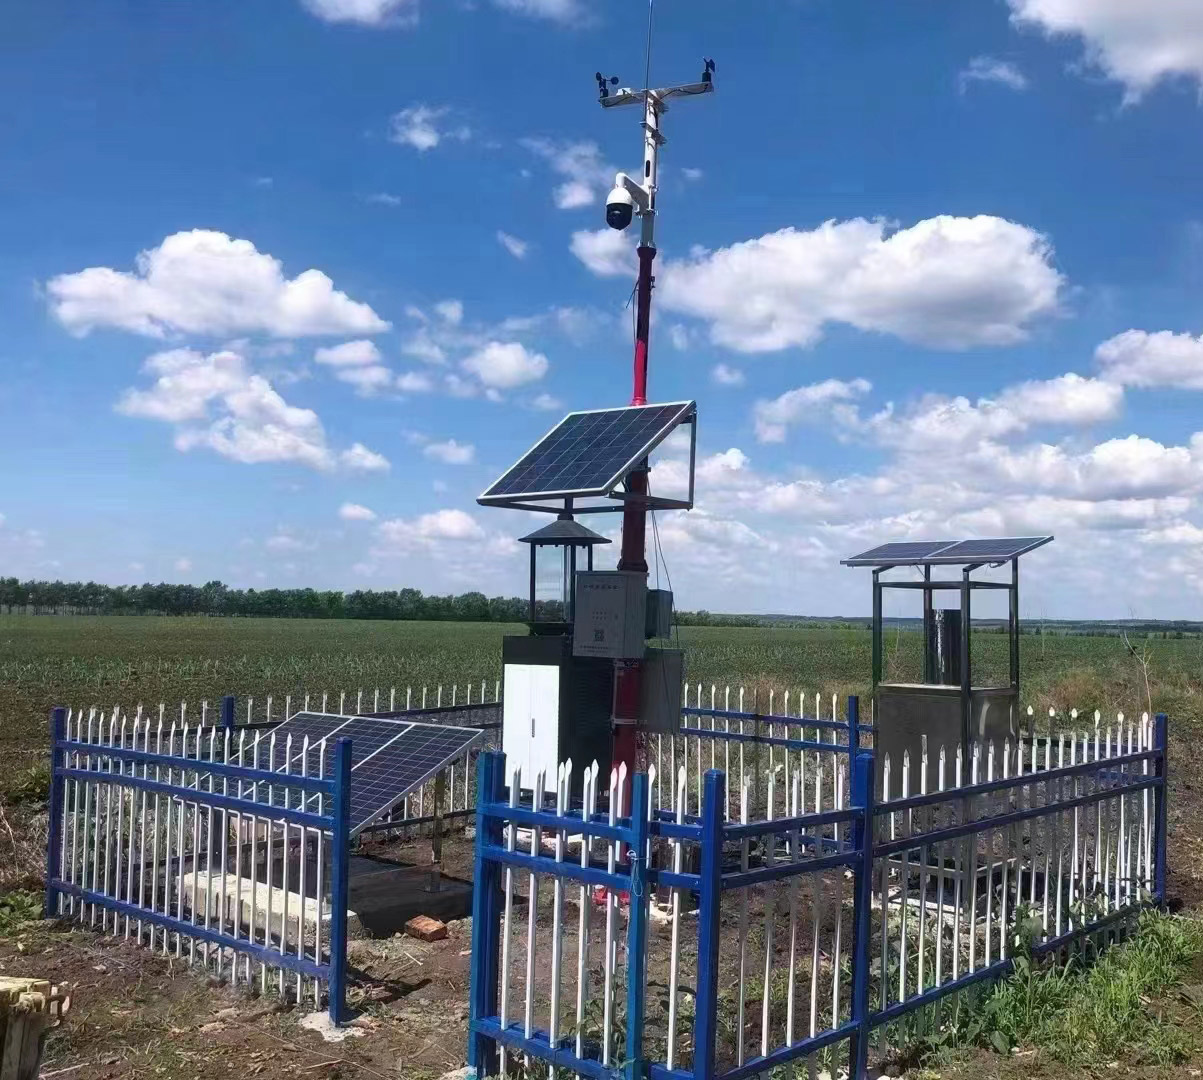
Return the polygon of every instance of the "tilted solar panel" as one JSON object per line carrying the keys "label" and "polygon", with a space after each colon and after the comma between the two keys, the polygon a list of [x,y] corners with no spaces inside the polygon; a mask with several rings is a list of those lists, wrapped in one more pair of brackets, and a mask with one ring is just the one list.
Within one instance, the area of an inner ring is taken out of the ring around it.
{"label": "tilted solar panel", "polygon": [[1016,538],[982,539],[961,541],[938,553],[938,559],[976,560],[991,561],[1010,559],[1026,553],[1050,541],[1052,537],[1024,537]]}
{"label": "tilted solar panel", "polygon": [[477,499],[482,504],[525,498],[574,497],[608,496],[631,471],[680,424],[691,418],[696,407],[693,401],[571,413]]}
{"label": "tilted solar panel", "polygon": [[[466,752],[484,736],[482,730],[435,723],[420,723],[401,718],[386,719],[307,713],[298,713],[258,739],[258,757],[249,745],[244,751],[242,763],[284,774],[333,777],[335,765],[335,746],[339,738],[349,738],[352,744],[351,795],[351,831],[353,835],[400,802]],[[259,784],[253,798],[279,806],[300,802],[295,788],[282,784]],[[308,796],[305,803],[319,798]]]}
{"label": "tilted solar panel", "polygon": [[996,563],[1016,558],[1050,542],[1053,536],[1044,537],[990,538],[956,541],[923,541],[890,543],[882,545],[843,561],[843,565],[883,567],[905,565],[965,565],[973,563]]}

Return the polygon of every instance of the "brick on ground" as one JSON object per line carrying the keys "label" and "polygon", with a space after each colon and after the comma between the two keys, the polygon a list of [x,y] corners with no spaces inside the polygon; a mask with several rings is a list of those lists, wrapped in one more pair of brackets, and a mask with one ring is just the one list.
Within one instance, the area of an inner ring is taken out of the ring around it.
{"label": "brick on ground", "polygon": [[405,925],[405,931],[408,935],[423,941],[430,942],[442,940],[447,937],[448,931],[446,924],[436,919],[424,915],[412,918]]}

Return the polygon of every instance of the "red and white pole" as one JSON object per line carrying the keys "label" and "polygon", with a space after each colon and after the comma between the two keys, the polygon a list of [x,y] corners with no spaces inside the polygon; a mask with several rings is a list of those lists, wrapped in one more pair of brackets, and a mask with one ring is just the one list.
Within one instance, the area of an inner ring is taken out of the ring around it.
{"label": "red and white pole", "polygon": [[[649,206],[641,215],[641,238],[638,250],[639,274],[637,283],[632,406],[646,405],[651,306],[653,283],[653,264],[656,256],[655,227],[658,154],[662,139],[659,132],[659,103],[649,91],[646,98],[644,127],[645,157],[643,183],[650,194]],[[634,776],[638,745],[637,735],[640,713],[643,659],[616,660],[612,715],[613,731],[612,757],[614,768],[626,763],[628,776]],[[630,497],[624,509],[619,570],[647,574],[646,547],[647,505],[640,499],[648,492],[648,468],[645,460],[628,478],[627,490]]]}

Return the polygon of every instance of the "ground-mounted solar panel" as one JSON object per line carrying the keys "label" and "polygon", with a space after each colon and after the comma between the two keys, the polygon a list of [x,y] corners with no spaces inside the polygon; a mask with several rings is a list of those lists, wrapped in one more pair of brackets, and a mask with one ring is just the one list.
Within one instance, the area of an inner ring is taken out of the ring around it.
{"label": "ground-mounted solar panel", "polygon": [[975,561],[1003,561],[1023,555],[1051,541],[1052,537],[1030,537],[965,540],[939,552],[936,557],[940,560],[954,560],[962,562]]}
{"label": "ground-mounted solar panel", "polygon": [[956,545],[954,541],[893,542],[881,545],[844,561],[845,565],[870,565],[882,563],[906,563],[927,558],[944,548]]}
{"label": "ground-mounted solar panel", "polygon": [[[338,739],[351,739],[351,831],[353,835],[398,804],[466,752],[484,736],[482,730],[441,723],[423,723],[401,718],[370,718],[300,712],[277,726],[269,736],[259,738],[258,767],[283,774],[333,777]],[[259,801],[284,806],[289,799],[298,806],[300,795],[286,784],[260,784],[253,796]],[[254,764],[253,752],[247,747],[243,764]]]}
{"label": "ground-mounted solar panel", "polygon": [[1053,536],[1042,537],[989,538],[955,541],[924,541],[887,543],[843,561],[843,565],[881,567],[908,565],[961,565],[1004,562],[1025,554],[1050,542]]}
{"label": "ground-mounted solar panel", "polygon": [[603,497],[611,494],[628,474],[679,425],[694,418],[695,402],[672,403],[570,413],[477,499],[482,504],[502,504],[522,499]]}

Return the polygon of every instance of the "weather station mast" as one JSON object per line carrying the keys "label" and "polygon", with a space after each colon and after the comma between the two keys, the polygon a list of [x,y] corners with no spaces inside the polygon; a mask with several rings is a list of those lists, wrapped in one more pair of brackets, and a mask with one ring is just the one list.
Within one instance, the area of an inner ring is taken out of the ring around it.
{"label": "weather station mast", "polygon": [[[642,106],[643,174],[637,179],[620,172],[606,202],[606,222],[621,232],[640,219],[632,391],[629,405],[582,410],[568,414],[477,498],[478,504],[551,515],[554,520],[519,540],[530,548],[528,632],[503,639],[502,744],[510,776],[519,771],[522,789],[555,792],[559,766],[573,760],[572,787],[578,791],[587,765],[634,774],[640,733],[676,733],[680,723],[683,653],[648,644],[672,635],[673,599],[669,590],[648,589],[646,517],[657,510],[690,510],[694,503],[697,413],[696,401],[648,403],[648,361],[660,152],[665,143],[661,123],[671,100],[712,93],[715,62],[705,58],[699,82],[655,88],[649,84],[654,4],[650,1],[644,89],[619,88],[619,78],[595,74],[603,108]],[[675,430],[689,428],[688,489],[684,497],[668,497],[650,490],[649,457]],[[585,514],[622,513],[621,553],[615,570],[594,569],[595,549],[612,541],[576,520]]]}
{"label": "weather station mast", "polygon": [[[671,99],[704,95],[714,91],[715,61],[705,57],[699,82],[652,89],[650,85],[654,0],[649,1],[644,89],[638,91],[630,88],[615,89],[620,79],[595,73],[602,107],[608,109],[642,105],[644,154],[642,181],[620,171],[606,203],[606,222],[612,228],[622,232],[631,226],[634,215],[640,218],[634,349],[632,407],[647,404],[650,321],[654,277],[659,161],[660,148],[667,142],[660,126]],[[615,660],[613,763],[626,763],[629,773],[634,771],[644,663],[638,659]],[[646,459],[628,477],[627,490],[633,497],[624,506],[619,570],[647,574],[646,549],[647,503],[639,498],[648,492],[648,465]]]}

